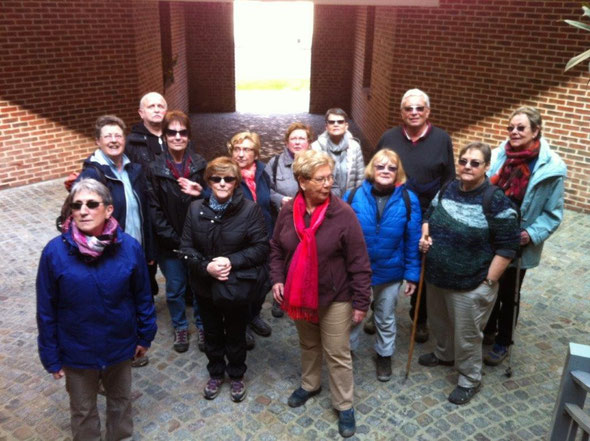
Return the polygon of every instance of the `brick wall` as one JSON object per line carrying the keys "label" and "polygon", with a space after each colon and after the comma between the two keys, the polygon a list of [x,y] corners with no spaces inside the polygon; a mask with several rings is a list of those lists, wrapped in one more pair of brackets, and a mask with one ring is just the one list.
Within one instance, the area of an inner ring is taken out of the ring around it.
{"label": "brick wall", "polygon": [[310,113],[322,114],[331,107],[339,107],[350,112],[352,71],[353,49],[355,40],[354,35],[355,8],[348,6],[336,6],[314,5],[314,24],[312,46],[310,82]]}
{"label": "brick wall", "polygon": [[186,35],[184,3],[180,2],[170,2],[170,28],[172,51],[172,56],[178,58],[174,70],[174,82],[165,89],[165,97],[170,109],[179,109],[186,113],[189,109],[188,88],[187,60],[186,51]]}
{"label": "brick wall", "polygon": [[[143,1],[124,2],[100,0],[89,2],[82,0],[59,0],[46,4],[28,0],[3,0],[0,12],[0,151],[0,188],[26,184],[58,177],[80,167],[80,161],[94,149],[93,124],[98,114],[115,113],[129,123],[135,121],[139,94],[143,91],[161,88],[161,72],[157,78],[151,57],[159,51],[159,30],[150,27],[152,22],[157,22],[157,2]],[[151,32],[156,32],[157,39],[150,37]],[[152,70],[144,68],[151,65]]]}
{"label": "brick wall", "polygon": [[235,112],[235,62],[233,28],[233,3],[217,3],[203,2],[201,3],[184,3],[186,21],[188,81],[189,85],[189,108],[191,112]]}
{"label": "brick wall", "polygon": [[[431,97],[432,121],[450,133],[457,149],[474,140],[482,140],[496,146],[506,137],[505,128],[509,114],[520,105],[533,105],[540,109],[544,118],[544,135],[568,165],[568,179],[566,183],[566,207],[590,213],[590,129],[590,89],[586,64],[566,73],[562,71],[568,59],[588,48],[587,34],[563,23],[563,18],[578,18],[581,13],[580,2],[495,0],[440,0],[440,8],[377,8],[375,28],[373,78],[375,91],[369,100],[362,89],[363,29],[364,8],[359,6],[357,16],[353,86],[352,115],[374,145],[385,128],[399,124],[399,100],[406,89],[416,87],[425,90]],[[387,103],[377,96],[387,97]]]}

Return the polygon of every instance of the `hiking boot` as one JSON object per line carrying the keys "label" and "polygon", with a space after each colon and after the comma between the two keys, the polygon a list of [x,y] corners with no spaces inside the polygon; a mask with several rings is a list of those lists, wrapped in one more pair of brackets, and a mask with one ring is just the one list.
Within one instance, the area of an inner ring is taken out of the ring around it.
{"label": "hiking boot", "polygon": [[260,315],[255,316],[249,324],[250,328],[257,334],[264,337],[267,337],[271,335],[272,329],[269,324],[262,319]]}
{"label": "hiking boot", "polygon": [[481,388],[481,382],[478,385],[470,388],[466,388],[461,386],[457,386],[451,393],[448,398],[448,401],[454,404],[460,405],[467,404],[473,397]]}
{"label": "hiking boot", "polygon": [[495,332],[493,333],[484,333],[483,342],[482,340],[483,345],[490,345],[494,344],[495,340],[496,333]]}
{"label": "hiking boot", "polygon": [[503,360],[507,357],[508,353],[508,347],[503,345],[498,344],[494,344],[491,351],[488,352],[483,358],[484,363],[489,366],[496,366],[502,363]]}
{"label": "hiking boot", "polygon": [[339,411],[339,419],[338,426],[339,432],[342,437],[346,438],[350,437],[354,435],[356,431],[356,426],[354,413],[354,409],[352,408],[344,411]]}
{"label": "hiking boot", "polygon": [[293,408],[299,407],[305,404],[307,400],[321,392],[322,388],[320,386],[317,390],[309,392],[300,387],[294,391],[291,395],[288,400],[288,405]]}
{"label": "hiking boot", "polygon": [[428,329],[426,323],[418,323],[417,326],[415,336],[414,338],[415,342],[419,343],[423,343],[427,341],[429,337],[429,334]]}
{"label": "hiking boot", "polygon": [[284,311],[281,309],[280,304],[273,299],[271,312],[272,316],[276,318],[280,318],[284,316]]}
{"label": "hiking boot", "polygon": [[372,310],[370,310],[363,327],[364,332],[368,334],[372,335],[376,333],[376,328],[374,320],[374,314]]}
{"label": "hiking boot", "polygon": [[240,402],[245,398],[246,394],[246,387],[243,381],[244,380],[232,380],[231,383],[230,392],[232,401],[236,402]]}
{"label": "hiking boot", "polygon": [[246,329],[245,338],[246,336],[246,350],[250,350],[254,349],[255,345],[255,338],[249,326]]}
{"label": "hiking boot", "polygon": [[187,328],[182,330],[174,330],[174,343],[173,347],[176,352],[181,353],[186,352],[189,347],[189,334]]}
{"label": "hiking boot", "polygon": [[222,385],[224,381],[223,379],[218,379],[210,378],[207,383],[204,389],[203,394],[204,398],[208,400],[214,399],[219,394]]}
{"label": "hiking boot", "polygon": [[453,366],[455,361],[445,361],[440,359],[433,353],[429,353],[423,355],[419,357],[418,362],[421,365],[429,367],[433,367],[438,365],[449,366]]}
{"label": "hiking boot", "polygon": [[386,382],[390,380],[392,375],[391,362],[391,357],[389,356],[384,357],[377,354],[376,363],[376,372],[378,381]]}
{"label": "hiking boot", "polygon": [[198,348],[201,352],[205,352],[205,334],[203,329],[199,328],[197,328],[198,334]]}
{"label": "hiking boot", "polygon": [[134,358],[131,363],[131,366],[135,368],[146,366],[149,362],[149,359],[147,355],[145,355],[143,356],[138,358]]}

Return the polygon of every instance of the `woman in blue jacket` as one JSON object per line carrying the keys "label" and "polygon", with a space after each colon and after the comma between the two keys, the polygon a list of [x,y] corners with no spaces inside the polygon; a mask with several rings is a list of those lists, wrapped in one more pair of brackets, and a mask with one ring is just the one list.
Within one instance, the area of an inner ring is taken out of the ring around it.
{"label": "woman in blue jacket", "polygon": [[75,183],[68,197],[72,215],[64,222],[62,235],[51,240],[42,252],[37,277],[37,303],[38,345],[41,361],[45,369],[56,379],[64,377],[70,398],[71,424],[74,440],[101,440],[100,422],[96,405],[99,382],[104,386],[107,402],[106,440],[130,439],[133,431],[131,407],[131,360],[144,356],[156,334],[156,319],[145,258],[140,243],[122,231],[113,215],[113,202],[109,190],[95,179],[82,179]]}
{"label": "woman in blue jacket", "polygon": [[[376,153],[365,170],[365,179],[357,189],[347,192],[343,198],[350,203],[358,218],[362,228],[371,261],[374,310],[374,317],[376,328],[375,350],[377,354],[376,367],[378,381],[388,381],[391,377],[391,358],[395,350],[396,324],[395,309],[399,292],[404,279],[406,283],[404,294],[409,297],[414,293],[420,273],[420,261],[418,245],[421,234],[421,210],[417,196],[405,187],[406,178],[400,158],[395,152],[389,149],[383,149]],[[360,329],[358,325],[351,335],[351,350],[356,349]]]}

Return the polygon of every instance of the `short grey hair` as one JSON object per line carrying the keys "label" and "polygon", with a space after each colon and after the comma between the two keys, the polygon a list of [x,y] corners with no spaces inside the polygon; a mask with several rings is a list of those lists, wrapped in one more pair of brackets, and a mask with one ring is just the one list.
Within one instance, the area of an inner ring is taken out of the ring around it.
{"label": "short grey hair", "polygon": [[114,125],[119,126],[124,133],[126,129],[126,126],[122,119],[114,115],[102,115],[97,118],[95,125],[95,138],[100,140],[102,128],[108,125]]}
{"label": "short grey hair", "polygon": [[72,202],[74,199],[75,195],[81,191],[86,191],[91,192],[97,194],[101,198],[104,205],[105,206],[113,205],[113,200],[111,194],[109,190],[105,185],[98,181],[94,179],[90,178],[83,178],[78,181],[73,185],[69,196]]}
{"label": "short grey hair", "polygon": [[430,109],[430,100],[428,95],[420,89],[414,88],[415,89],[410,89],[405,92],[401,100],[400,105],[400,110],[403,106],[403,103],[408,97],[413,96],[417,96],[423,98],[425,102],[426,107]]}
{"label": "short grey hair", "polygon": [[140,109],[145,106],[145,103],[150,96],[154,95],[162,99],[166,105],[167,108],[167,103],[165,99],[160,93],[153,91],[151,92],[149,92],[142,96],[139,103],[139,107]]}

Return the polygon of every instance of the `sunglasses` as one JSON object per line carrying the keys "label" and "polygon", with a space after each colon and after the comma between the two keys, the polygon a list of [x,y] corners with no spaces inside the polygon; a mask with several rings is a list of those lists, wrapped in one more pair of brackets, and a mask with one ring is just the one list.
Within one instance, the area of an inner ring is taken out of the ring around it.
{"label": "sunglasses", "polygon": [[471,160],[463,159],[459,159],[458,161],[459,165],[464,166],[465,166],[468,164],[473,168],[478,168],[485,163],[483,162],[485,161]]}
{"label": "sunglasses", "polygon": [[98,208],[100,204],[104,203],[102,202],[95,201],[93,200],[88,200],[90,201],[82,202],[71,202],[69,205],[71,210],[73,211],[77,211],[81,209],[84,204],[87,208],[92,210]]}
{"label": "sunglasses", "polygon": [[387,168],[388,171],[393,172],[395,172],[399,169],[397,168],[399,167],[395,166],[376,165],[375,166],[376,170],[381,171],[385,170]]}
{"label": "sunglasses", "polygon": [[175,137],[178,135],[181,137],[188,137],[188,130],[186,129],[178,130],[166,129],[165,132],[166,135],[171,137]]}
{"label": "sunglasses", "polygon": [[424,111],[425,110],[425,106],[406,106],[402,108],[404,111],[409,113],[410,112],[415,111],[420,113]]}
{"label": "sunglasses", "polygon": [[523,132],[528,128],[525,126],[520,125],[516,126],[513,126],[511,125],[507,127],[507,131],[510,133],[516,129],[519,132]]}
{"label": "sunglasses", "polygon": [[209,179],[210,181],[215,183],[219,183],[223,180],[226,183],[231,183],[235,181],[236,181],[237,178],[233,176],[228,176],[224,177],[218,176],[211,176]]}
{"label": "sunglasses", "polygon": [[330,125],[342,125],[346,123],[346,120],[342,119],[340,120],[327,120],[327,123]]}

